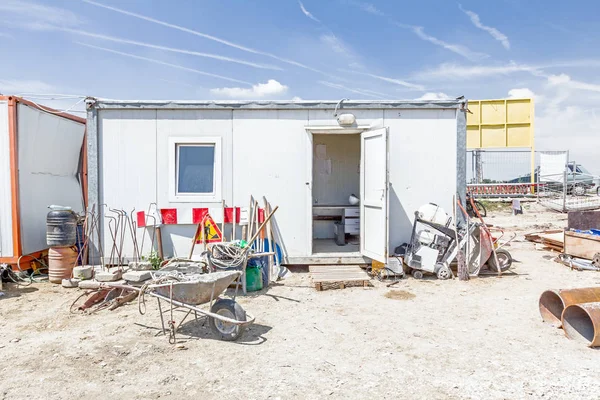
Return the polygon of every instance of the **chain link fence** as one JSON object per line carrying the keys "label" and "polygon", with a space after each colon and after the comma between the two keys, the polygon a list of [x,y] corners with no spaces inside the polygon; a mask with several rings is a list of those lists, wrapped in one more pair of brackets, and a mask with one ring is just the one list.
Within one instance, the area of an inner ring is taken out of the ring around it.
{"label": "chain link fence", "polygon": [[470,193],[475,197],[496,198],[536,197],[542,205],[560,212],[566,212],[576,210],[590,210],[600,208],[600,178],[592,174],[583,166],[569,160],[569,151],[536,151],[533,155],[530,150],[467,150],[467,186]]}
{"label": "chain link fence", "polygon": [[539,178],[539,184],[538,198],[540,203],[548,208],[561,212],[600,209],[600,193],[599,188],[600,180],[598,176],[593,175],[582,165],[569,161],[569,153],[565,151],[559,152],[540,152],[540,162],[539,167],[536,171],[537,179]]}
{"label": "chain link fence", "polygon": [[505,197],[532,197],[536,196],[532,179],[532,152],[528,150],[468,150],[467,155],[467,184],[468,190],[473,196],[490,198]]}

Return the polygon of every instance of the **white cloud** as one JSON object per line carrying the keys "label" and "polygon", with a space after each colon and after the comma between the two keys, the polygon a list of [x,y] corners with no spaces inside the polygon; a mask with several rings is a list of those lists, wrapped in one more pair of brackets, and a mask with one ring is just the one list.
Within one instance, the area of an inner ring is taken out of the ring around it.
{"label": "white cloud", "polygon": [[569,76],[565,74],[561,74],[559,75],[552,75],[548,76],[548,83],[552,85],[556,85],[563,84],[570,82],[570,76]]}
{"label": "white cloud", "polygon": [[600,109],[596,104],[591,104],[580,106],[557,107],[550,105],[544,108],[536,108],[536,149],[543,150],[568,150],[570,159],[581,163],[594,174],[600,174],[600,163],[597,156],[597,152],[598,134],[600,130]]}
{"label": "white cloud", "polygon": [[340,71],[345,72],[357,74],[367,76],[376,79],[402,86],[412,90],[418,90],[420,91],[425,90],[424,86],[416,84],[411,83],[400,79],[392,78],[360,71],[348,70],[340,69]]}
{"label": "white cloud", "polygon": [[278,70],[282,70],[281,68],[276,66],[256,63],[240,59],[220,55],[175,48],[136,41],[105,35],[93,33],[81,30],[66,28],[57,28],[60,30],[80,35],[113,42],[134,45],[134,46],[143,47],[172,52],[214,59],[227,62],[235,63],[261,69]]}
{"label": "white cloud", "polygon": [[538,71],[538,67],[523,65],[512,63],[504,65],[462,65],[450,63],[444,63],[435,68],[422,71],[415,75],[415,79],[426,80],[471,80],[475,78],[489,77],[499,75],[507,75],[518,72],[527,72],[532,73]]}
{"label": "white cloud", "polygon": [[371,3],[367,2],[349,0],[345,2],[347,3],[357,7],[370,14],[378,16],[385,16],[385,13],[376,8],[376,6]]}
{"label": "white cloud", "polygon": [[352,51],[335,35],[332,33],[328,33],[330,34],[325,34],[321,35],[320,40],[331,48],[335,52],[346,57],[351,58],[353,57]]}
{"label": "white cloud", "polygon": [[535,98],[536,96],[533,91],[528,88],[516,88],[509,90],[508,94],[509,98]]}
{"label": "white cloud", "polygon": [[479,15],[472,11],[464,9],[459,4],[459,8],[469,17],[474,26],[489,33],[494,39],[500,42],[505,49],[510,50],[510,43],[508,37],[504,34],[495,28],[488,26],[484,25],[481,21]]}
{"label": "white cloud", "polygon": [[376,98],[381,98],[387,95],[380,93],[358,88],[351,88],[338,84],[330,82],[324,81],[319,81],[318,83],[324,86],[343,91],[358,94],[369,97]]}
{"label": "white cloud", "polygon": [[50,24],[64,27],[81,25],[85,22],[78,15],[68,10],[57,7],[48,6],[32,2],[20,0],[2,0],[0,3],[0,18],[4,23],[36,29],[43,29],[45,25]]}
{"label": "white cloud", "polygon": [[600,84],[590,83],[580,81],[572,80],[570,76],[563,73],[558,75],[551,75],[547,76],[548,82],[551,86],[563,86],[567,87],[571,89],[579,90],[596,92],[600,92]]}
{"label": "white cloud", "polygon": [[166,66],[202,75],[225,80],[232,82],[245,84],[250,85],[252,83],[241,80],[221,75],[211,73],[192,68],[187,67],[180,65],[166,62],[159,60],[118,51],[102,47],[80,42],[74,42],[83,46],[115,54],[148,62]]}
{"label": "white cloud", "polygon": [[414,100],[445,100],[452,99],[452,97],[442,92],[429,92],[427,93],[426,93],[422,96]]}
{"label": "white cloud", "polygon": [[[424,32],[424,28],[419,26],[410,26],[410,29],[420,38],[424,40],[460,55],[465,58],[471,61],[477,61],[489,57],[489,55],[484,53],[476,52],[471,50],[465,46],[461,45],[448,43],[435,37],[429,35]],[[408,26],[401,24],[396,24],[402,28],[406,28]]]}
{"label": "white cloud", "polygon": [[274,79],[270,79],[267,83],[260,83],[252,86],[252,88],[241,88],[237,87],[215,88],[210,90],[211,93],[215,95],[224,97],[245,99],[256,98],[262,98],[266,96],[277,96],[283,94],[288,90],[288,86],[282,84]]}
{"label": "white cloud", "polygon": [[301,1],[298,2],[302,12],[303,12],[305,16],[316,22],[320,23],[321,21],[318,19],[311,13],[306,9]]}
{"label": "white cloud", "polygon": [[292,101],[300,101],[304,100],[302,98],[298,96],[294,96],[292,99]]}
{"label": "white cloud", "polygon": [[8,33],[0,32],[0,37],[11,39],[14,37],[12,35]]}
{"label": "white cloud", "polygon": [[546,69],[573,67],[596,67],[600,66],[600,61],[596,60],[569,60],[569,61],[549,63],[542,63],[534,65],[520,64],[513,62],[501,65],[464,65],[452,63],[444,63],[434,68],[427,69],[418,73],[413,76],[414,79],[423,80],[438,80],[442,81],[449,80],[471,80],[474,78],[483,78],[501,75],[506,75],[523,72],[526,72],[537,77],[547,78],[550,83],[560,83],[561,80],[569,81],[571,77],[558,75],[548,75],[543,72]]}

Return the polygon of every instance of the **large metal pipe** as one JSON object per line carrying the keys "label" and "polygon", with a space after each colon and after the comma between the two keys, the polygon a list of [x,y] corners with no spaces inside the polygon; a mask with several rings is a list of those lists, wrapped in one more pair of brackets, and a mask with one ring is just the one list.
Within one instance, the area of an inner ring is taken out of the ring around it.
{"label": "large metal pipe", "polygon": [[600,302],[576,304],[566,307],[562,315],[562,323],[565,333],[568,338],[586,343],[590,347],[596,347],[600,346]]}
{"label": "large metal pipe", "polygon": [[539,302],[539,310],[544,322],[549,323],[556,327],[561,327],[561,317],[565,308],[571,305],[585,303],[600,302],[600,287],[587,288],[548,290],[542,293]]}

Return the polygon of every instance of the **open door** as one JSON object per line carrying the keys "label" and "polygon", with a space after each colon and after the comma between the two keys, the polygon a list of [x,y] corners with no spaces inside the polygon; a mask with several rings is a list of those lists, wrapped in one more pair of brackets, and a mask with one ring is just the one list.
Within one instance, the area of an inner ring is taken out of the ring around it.
{"label": "open door", "polygon": [[365,256],[383,263],[387,262],[388,250],[388,188],[389,184],[388,163],[388,133],[387,128],[380,128],[366,131],[361,134],[360,200],[361,240],[361,253]]}

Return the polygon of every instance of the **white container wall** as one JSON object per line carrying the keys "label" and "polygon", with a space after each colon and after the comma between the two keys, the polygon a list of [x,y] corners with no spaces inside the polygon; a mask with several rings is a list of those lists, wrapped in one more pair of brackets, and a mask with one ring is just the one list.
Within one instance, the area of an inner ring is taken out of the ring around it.
{"label": "white container wall", "polygon": [[10,154],[9,137],[8,112],[8,101],[0,101],[0,257],[13,257],[12,218],[11,180]]}
{"label": "white container wall", "polygon": [[[286,103],[262,103],[260,108],[254,103],[239,103],[234,107],[224,103],[190,103],[181,106],[174,102],[152,103],[96,101],[88,115],[89,132],[98,142],[90,144],[90,167],[98,165],[98,185],[89,187],[90,201],[131,212],[145,210],[154,202],[158,208],[190,209],[194,207],[220,207],[222,199],[229,206],[248,207],[251,195],[262,203],[262,195],[279,208],[275,220],[284,250],[291,263],[294,258],[310,257],[312,253],[313,157],[313,127],[338,127],[332,112],[336,102],[326,102],[329,107]],[[409,240],[415,211],[424,203],[434,202],[451,213],[453,196],[458,192],[457,175],[462,173],[457,166],[461,131],[459,102],[435,103],[415,103],[413,108],[403,104],[381,107],[374,101],[369,108],[365,102],[360,108],[347,105],[342,112],[355,114],[357,127],[387,127],[389,134],[389,250]],[[175,197],[172,189],[175,178],[173,141],[180,140],[219,142],[220,157],[218,179],[219,198],[191,202]],[[165,256],[187,256],[195,228],[192,224],[163,225],[162,237]],[[104,225],[104,254],[109,255],[111,241],[106,219]],[[126,240],[124,253],[129,259],[133,254],[132,244]],[[138,243],[144,230],[138,229]],[[151,250],[147,244],[143,253],[148,254]]]}
{"label": "white container wall", "polygon": [[41,111],[24,104],[18,104],[17,116],[19,181],[19,205],[20,209],[22,254],[29,254],[46,249],[46,216],[49,211],[48,206],[53,204],[71,207],[77,213],[81,213],[84,208],[83,193],[78,178],[82,145],[85,132],[85,125],[56,115]]}

